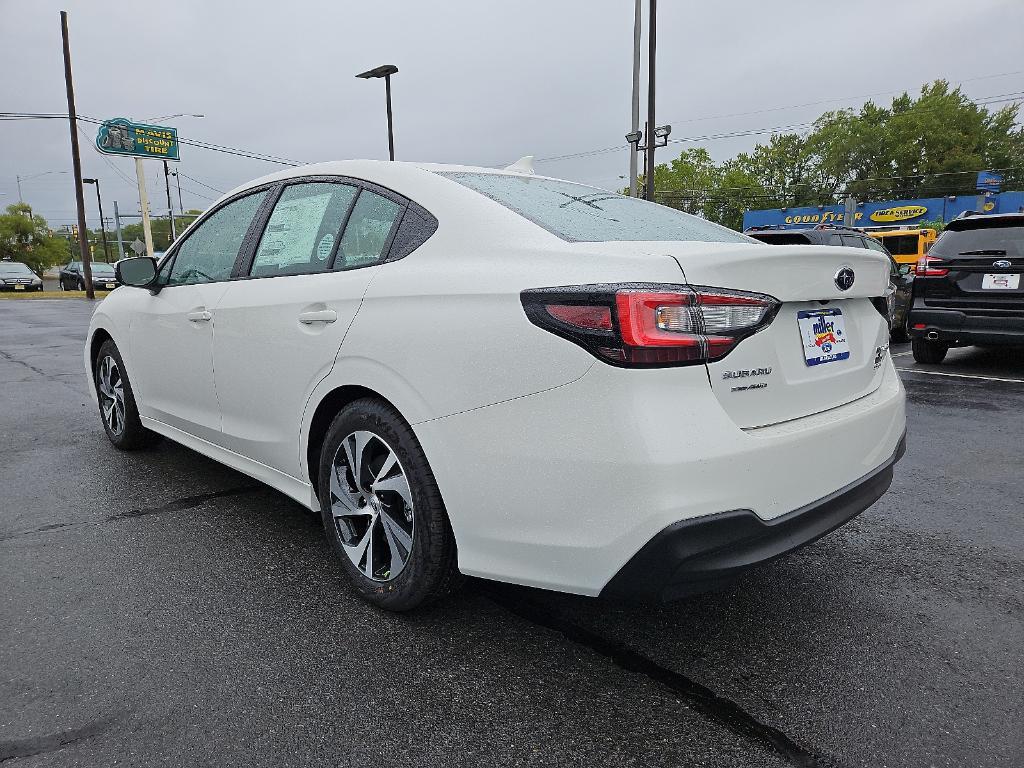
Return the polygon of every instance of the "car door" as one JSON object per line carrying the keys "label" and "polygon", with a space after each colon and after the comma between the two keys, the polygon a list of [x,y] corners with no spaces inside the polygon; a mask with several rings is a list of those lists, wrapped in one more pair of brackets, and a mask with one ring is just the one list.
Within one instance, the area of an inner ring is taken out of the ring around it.
{"label": "car door", "polygon": [[219,444],[221,419],[213,372],[213,340],[216,307],[227,287],[245,238],[268,192],[261,190],[232,200],[221,206],[200,223],[163,263],[158,279],[159,290],[141,298],[130,320],[131,373],[141,415],[152,418],[206,440]]}
{"label": "car door", "polygon": [[281,192],[249,263],[229,286],[218,307],[214,343],[216,385],[221,403],[225,447],[299,479],[302,475],[298,436],[305,405],[315,385],[329,373],[368,285],[384,258],[405,208],[405,201],[383,190],[373,190],[339,180],[315,180],[288,184]]}

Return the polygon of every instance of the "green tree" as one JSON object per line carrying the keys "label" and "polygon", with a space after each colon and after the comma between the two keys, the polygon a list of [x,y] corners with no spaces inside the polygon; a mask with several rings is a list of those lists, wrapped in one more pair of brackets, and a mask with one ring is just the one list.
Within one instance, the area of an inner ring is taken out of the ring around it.
{"label": "green tree", "polygon": [[32,214],[30,206],[22,202],[7,206],[6,213],[0,216],[0,258],[23,262],[40,275],[46,268],[67,262],[70,255],[67,240],[52,234],[45,219],[41,216]]}
{"label": "green tree", "polygon": [[959,88],[951,89],[948,82],[939,80],[923,87],[916,98],[902,93],[886,108],[867,101],[859,110],[842,110],[824,113],[805,136],[793,133],[775,134],[764,144],[717,164],[705,149],[686,149],[675,160],[655,166],[655,198],[660,202],[738,229],[745,209],[834,204],[850,193],[864,201],[973,193],[975,172],[984,169],[1003,169],[1006,188],[1024,186],[1024,129],[1017,125],[1019,107],[1015,103],[992,112],[968,99]]}

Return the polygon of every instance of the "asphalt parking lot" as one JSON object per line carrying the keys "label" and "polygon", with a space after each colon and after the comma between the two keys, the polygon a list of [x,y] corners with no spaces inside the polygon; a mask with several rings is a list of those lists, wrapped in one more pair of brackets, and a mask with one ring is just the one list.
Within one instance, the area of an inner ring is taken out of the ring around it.
{"label": "asphalt parking lot", "polygon": [[0,302],[0,430],[4,447],[0,479],[0,761],[13,766],[220,765],[443,766],[1019,766],[1024,758],[1024,355],[954,349],[943,366],[917,366],[905,344],[892,349],[908,390],[909,447],[890,493],[847,527],[750,575],[728,591],[657,607],[597,601],[474,581],[447,603],[407,616],[386,615],[355,598],[335,566],[316,520],[289,499],[169,441],[147,453],[121,454],[109,446],[87,393],[80,352],[92,306],[85,301]]}

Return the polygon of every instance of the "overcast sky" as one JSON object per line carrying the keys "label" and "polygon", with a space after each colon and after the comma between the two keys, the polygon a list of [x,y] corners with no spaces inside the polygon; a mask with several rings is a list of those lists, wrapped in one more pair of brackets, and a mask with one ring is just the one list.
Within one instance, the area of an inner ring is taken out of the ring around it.
{"label": "overcast sky", "polygon": [[[387,158],[383,82],[354,79],[354,73],[388,62],[401,68],[392,81],[397,159],[501,166],[529,153],[540,159],[621,145],[622,149],[582,157],[537,162],[537,171],[610,188],[621,186],[629,164],[623,136],[629,130],[633,0],[398,0],[359,2],[177,0],[170,2],[52,2],[48,0],[0,0],[0,111],[66,112],[58,10],[68,9],[78,109],[83,116],[144,119],[183,111],[206,116],[173,120],[181,136],[309,162],[349,158]],[[1023,4],[1020,0],[863,0],[851,3],[676,0],[661,0],[658,23],[658,124],[671,123],[673,139],[804,123],[826,109],[859,105],[869,95],[884,103],[898,90],[917,91],[921,84],[941,76],[959,84],[974,98],[1024,93]],[[53,121],[0,121],[0,207],[17,201],[16,177],[71,170],[68,123]],[[282,166],[183,145],[181,172],[222,191]],[[83,143],[83,173],[101,179],[107,217],[116,198],[124,211],[139,211],[132,160],[101,156],[91,144],[96,126],[81,124],[91,140]],[[49,173],[22,181],[23,198],[58,227],[75,216],[71,173]],[[718,160],[754,146],[757,136],[671,145],[657,154],[662,163],[687,146],[706,146]],[[166,207],[160,163],[151,160],[146,167],[154,214]],[[194,181],[183,178],[185,206],[203,208],[218,194]],[[87,187],[87,217],[96,221],[95,201]]]}

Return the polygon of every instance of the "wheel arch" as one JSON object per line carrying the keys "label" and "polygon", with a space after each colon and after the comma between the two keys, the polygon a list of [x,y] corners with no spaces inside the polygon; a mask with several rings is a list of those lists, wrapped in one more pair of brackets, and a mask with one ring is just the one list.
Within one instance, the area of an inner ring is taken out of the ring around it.
{"label": "wheel arch", "polygon": [[105,328],[98,327],[94,332],[90,340],[90,352],[89,356],[91,373],[95,374],[95,368],[100,348],[107,341],[114,341],[112,336]]}
{"label": "wheel arch", "polygon": [[363,398],[372,398],[385,403],[401,414],[401,410],[397,408],[393,402],[380,393],[366,386],[354,384],[347,384],[336,387],[325,394],[314,409],[308,425],[304,459],[307,475],[311,483],[314,498],[318,497],[320,452],[329,427],[335,416],[350,403]]}

